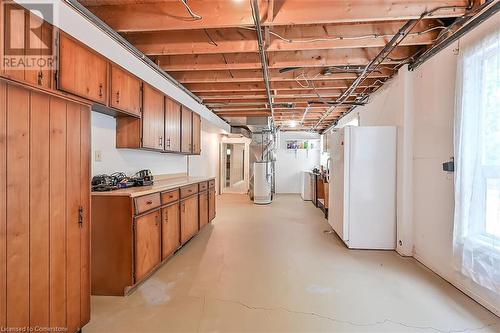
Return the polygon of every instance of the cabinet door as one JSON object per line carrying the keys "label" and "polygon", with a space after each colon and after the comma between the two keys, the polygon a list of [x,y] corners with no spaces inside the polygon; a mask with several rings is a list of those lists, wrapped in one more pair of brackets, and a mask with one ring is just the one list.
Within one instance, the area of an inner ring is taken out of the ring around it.
{"label": "cabinet door", "polygon": [[165,118],[165,151],[180,152],[181,150],[181,105],[175,101],[167,97],[166,99]]}
{"label": "cabinet door", "polygon": [[159,264],[161,260],[161,239],[160,210],[158,210],[136,219],[135,224],[135,283],[139,282]]}
{"label": "cabinet door", "polygon": [[216,205],[215,194],[215,190],[216,189],[213,188],[209,189],[209,201],[208,208],[209,220],[210,222],[215,218],[216,214]]}
{"label": "cabinet door", "polygon": [[107,60],[70,37],[63,33],[60,33],[59,70],[59,75],[58,88],[62,90],[102,104],[106,104],[107,98]]}
{"label": "cabinet door", "polygon": [[117,109],[136,115],[140,116],[141,104],[141,81],[130,73],[115,65],[111,65],[111,73],[110,106]]}
{"label": "cabinet door", "polygon": [[173,252],[179,248],[180,244],[180,222],[179,203],[175,203],[162,209],[162,260],[163,260],[170,256]]}
{"label": "cabinet door", "polygon": [[199,193],[199,221],[200,229],[207,225],[209,221],[209,208],[208,210],[209,204],[209,195],[207,191]]}
{"label": "cabinet door", "polygon": [[193,154],[201,154],[201,118],[199,114],[193,112],[192,129],[193,134],[192,135],[192,141],[193,139],[192,146]]}
{"label": "cabinet door", "polygon": [[4,4],[3,1],[0,5],[4,6],[4,27],[3,31],[4,35],[2,38],[3,42],[3,50],[5,55],[10,59],[9,64],[5,64],[4,70],[4,74],[9,77],[18,80],[25,80],[25,75],[24,66],[14,59],[20,59],[25,56],[26,46],[26,16],[27,18],[26,12],[22,7],[16,4]]}
{"label": "cabinet door", "polygon": [[[30,59],[45,59],[39,62],[39,66],[27,67],[25,73],[25,80],[31,84],[41,86],[45,88],[52,88],[52,71],[48,65],[51,60],[53,64],[52,53],[52,26],[34,14],[27,12],[26,43],[26,56]],[[47,61],[47,66],[40,66],[40,65],[45,63],[44,61]]]}
{"label": "cabinet door", "polygon": [[198,199],[198,195],[195,195],[184,200],[180,202],[181,207],[180,211],[181,217],[181,243],[184,244],[197,233],[199,229],[198,220],[199,214]]}
{"label": "cabinet door", "polygon": [[182,109],[182,113],[181,138],[182,136],[181,143],[181,152],[189,154],[192,153],[192,111],[183,106]]}
{"label": "cabinet door", "polygon": [[142,130],[142,144],[143,148],[162,150],[164,149],[164,95],[149,85],[145,84],[144,86],[143,101]]}

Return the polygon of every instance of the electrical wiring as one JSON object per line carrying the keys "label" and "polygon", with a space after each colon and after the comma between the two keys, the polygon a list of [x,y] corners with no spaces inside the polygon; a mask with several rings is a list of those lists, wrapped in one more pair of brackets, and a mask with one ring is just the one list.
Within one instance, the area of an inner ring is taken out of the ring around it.
{"label": "electrical wiring", "polygon": [[[384,38],[394,36],[391,34],[371,34],[355,36],[335,36],[318,38],[304,39],[293,39],[287,38],[275,32],[270,30],[269,34],[274,36],[283,41],[290,43],[309,43],[329,41],[342,40],[352,40],[373,39]],[[445,26],[436,26],[425,30],[417,32],[411,33],[409,35],[419,36],[436,30],[443,30],[448,28]],[[249,27],[240,27],[238,28],[249,30],[256,30],[255,28]]]}
{"label": "electrical wiring", "polygon": [[[391,39],[380,53],[373,59],[370,62],[359,76],[354,81],[349,88],[344,91],[341,96],[337,99],[338,105],[342,105],[356,88],[365,80],[368,75],[378,68],[389,55],[411,32],[414,27],[426,17],[431,17],[436,12],[445,9],[456,9],[461,8],[467,11],[473,8],[474,1],[470,0],[467,6],[440,6],[428,11],[423,12],[418,19],[409,20]],[[327,110],[313,128],[314,130],[320,125],[322,121],[328,117],[330,113],[334,110],[336,106],[333,106]]]}
{"label": "electrical wiring", "polygon": [[[297,40],[291,39],[284,37],[273,31],[269,31],[269,34],[274,36],[288,43],[310,43],[326,41],[343,40],[352,40],[371,39],[375,39],[388,37],[392,37],[392,34],[371,34],[356,36],[336,36],[319,38],[305,39]],[[413,36],[419,36],[430,32],[435,30],[448,28],[444,26],[436,26],[423,31],[415,32],[408,35]]]}
{"label": "electrical wiring", "polygon": [[203,17],[193,12],[193,11],[189,5],[188,6],[187,0],[180,0],[183,4],[188,12],[194,20],[201,20]]}

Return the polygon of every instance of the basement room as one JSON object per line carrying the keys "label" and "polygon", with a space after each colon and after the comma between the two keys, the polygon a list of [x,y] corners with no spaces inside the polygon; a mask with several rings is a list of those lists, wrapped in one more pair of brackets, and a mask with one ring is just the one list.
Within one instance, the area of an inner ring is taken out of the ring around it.
{"label": "basement room", "polygon": [[133,333],[198,332],[345,332],[500,333],[500,0],[0,0],[0,332]]}

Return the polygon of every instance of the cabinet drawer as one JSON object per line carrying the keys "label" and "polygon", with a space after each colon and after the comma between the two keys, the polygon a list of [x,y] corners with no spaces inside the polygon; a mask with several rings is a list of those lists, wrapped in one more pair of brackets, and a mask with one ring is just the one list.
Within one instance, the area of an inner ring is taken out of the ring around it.
{"label": "cabinet drawer", "polygon": [[214,188],[215,186],[215,179],[211,179],[213,180],[209,180],[208,183],[208,187],[210,188]]}
{"label": "cabinet drawer", "polygon": [[174,202],[179,200],[179,190],[177,189],[161,193],[161,201],[163,205]]}
{"label": "cabinet drawer", "polygon": [[206,182],[200,182],[199,185],[199,190],[200,192],[205,191],[208,189],[208,182],[204,181]]}
{"label": "cabinet drawer", "polygon": [[181,198],[183,198],[187,197],[196,193],[198,193],[198,184],[192,184],[194,185],[185,186],[180,188],[180,194]]}
{"label": "cabinet drawer", "polygon": [[136,214],[140,214],[149,210],[160,207],[161,204],[160,199],[160,195],[159,193],[155,193],[153,194],[147,195],[139,197],[135,199],[135,210]]}

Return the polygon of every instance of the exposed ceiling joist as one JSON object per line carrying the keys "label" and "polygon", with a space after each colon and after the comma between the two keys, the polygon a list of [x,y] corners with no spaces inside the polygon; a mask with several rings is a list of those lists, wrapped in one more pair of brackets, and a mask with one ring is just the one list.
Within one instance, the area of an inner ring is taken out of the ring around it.
{"label": "exposed ceiling joist", "polygon": [[[267,48],[267,52],[284,51],[309,50],[347,48],[383,47],[389,37],[395,33],[404,22],[399,21],[391,22],[368,22],[356,24],[339,24],[273,27],[270,31],[270,44]],[[255,31],[241,28],[211,29],[180,31],[160,31],[127,33],[123,34],[127,39],[147,55],[152,56],[165,55],[239,53],[258,53],[258,46]],[[406,39],[402,45],[427,45],[432,43],[436,38],[442,27],[437,19],[421,21],[413,34]]]}
{"label": "exposed ceiling joist", "polygon": [[[184,84],[191,83],[219,83],[224,82],[226,83],[263,82],[262,70],[233,70],[229,71],[194,71],[172,72],[171,75],[176,78],[179,82]],[[357,73],[336,73],[332,75],[321,75],[324,69],[322,68],[307,69],[290,72],[281,73],[277,70],[270,69],[270,78],[271,82],[280,81],[300,81],[304,84],[306,84],[305,78],[316,81],[329,80],[337,80],[356,79]],[[386,78],[393,75],[394,71],[389,66],[380,69],[374,73],[370,74],[369,78]]]}
{"label": "exposed ceiling joist", "polygon": [[[278,69],[298,67],[300,68],[338,66],[351,65],[365,65],[383,49],[381,48],[356,48],[352,49],[343,49],[308,51],[289,51],[269,53],[269,68]],[[155,58],[156,62],[163,69],[169,72],[182,71],[206,71],[229,70],[257,69],[261,68],[260,58],[258,53],[241,53],[237,54],[231,53],[229,54],[182,55],[168,56],[159,56]],[[410,57],[418,50],[412,46],[407,46],[396,49],[384,63],[394,65]]]}
{"label": "exposed ceiling joist", "polygon": [[[100,0],[80,0],[84,5],[88,5],[90,10],[118,32],[200,29],[226,28],[230,27],[253,26],[253,22],[250,7],[246,1],[212,0],[214,1],[192,0],[188,3],[193,10],[204,19],[195,20],[187,13],[185,8],[180,1],[166,1],[147,3],[135,3],[126,2],[116,6],[116,1]],[[261,17],[261,21],[264,26],[270,24],[274,26],[287,25],[318,24],[402,20],[417,18],[423,12],[432,8],[451,5],[466,6],[469,0],[421,0],[408,2],[407,0],[359,0],[355,1],[333,0],[285,0],[275,1],[273,10],[274,16],[272,23],[266,20],[268,1],[261,0],[259,4]],[[435,17],[455,17],[464,13],[465,9],[445,9],[436,13]]]}

